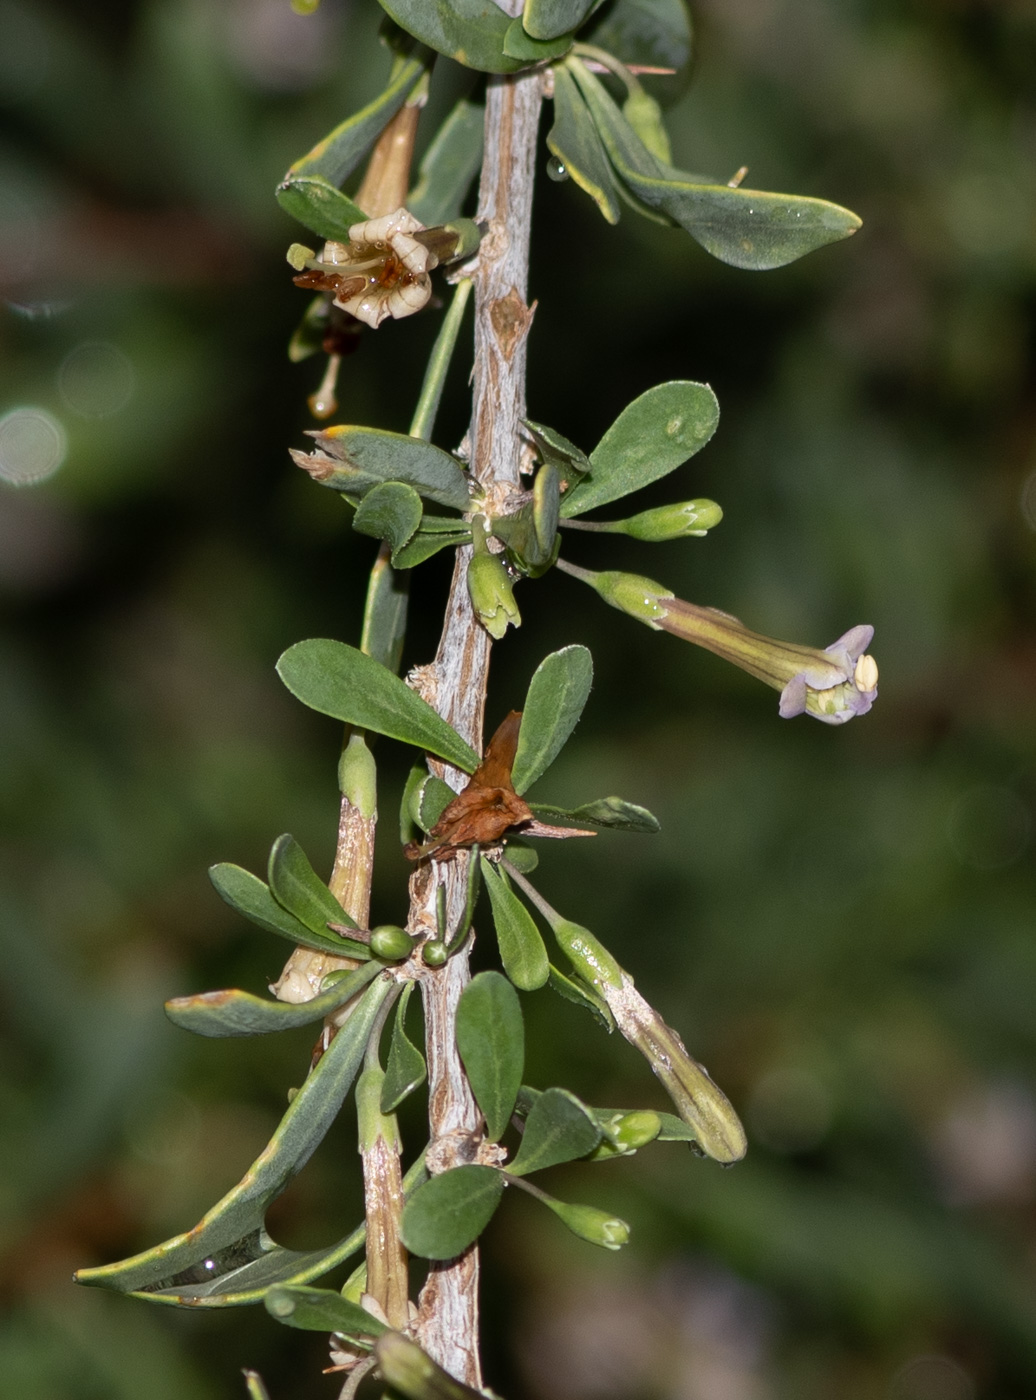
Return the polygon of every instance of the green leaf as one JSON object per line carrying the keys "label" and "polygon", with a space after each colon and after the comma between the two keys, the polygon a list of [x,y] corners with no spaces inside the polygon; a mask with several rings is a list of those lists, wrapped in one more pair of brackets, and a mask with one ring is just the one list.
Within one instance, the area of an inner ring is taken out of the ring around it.
{"label": "green leaf", "polygon": [[360,646],[364,653],[394,673],[398,672],[406,630],[409,593],[409,578],[379,555],[372,568],[366,596]]}
{"label": "green leaf", "polygon": [[471,532],[469,527],[461,527],[451,534],[419,530],[412,540],[394,555],[394,566],[401,570],[415,567],[443,549],[457,547],[471,542]]}
{"label": "green leaf", "polygon": [[565,1000],[583,1007],[591,1012],[600,1025],[610,1033],[615,1027],[614,1018],[606,1002],[585,984],[570,977],[554,966],[550,964],[548,980],[549,987]]}
{"label": "green leaf", "polygon": [[421,788],[429,776],[425,763],[415,763],[409,771],[401,800],[399,826],[401,844],[405,844],[414,839],[419,828],[419,805]]}
{"label": "green leaf", "polygon": [[602,1137],[601,1129],[593,1115],[574,1095],[563,1089],[551,1088],[539,1095],[528,1112],[520,1148],[514,1159],[507,1167],[508,1175],[520,1176],[583,1157],[596,1148]]}
{"label": "green leaf", "polygon": [[604,797],[571,809],[565,809],[543,804],[530,804],[535,815],[551,822],[561,819],[577,825],[588,823],[599,826],[633,832],[656,833],[661,829],[657,818],[646,809],[617,797]]}
{"label": "green leaf", "polygon": [[285,833],[273,843],[268,862],[268,880],[270,892],[281,905],[314,932],[327,936],[329,922],[344,924],[355,929],[355,922],[316,873],[301,847],[291,834]]}
{"label": "green leaf", "polygon": [[292,694],[309,707],[338,719],[424,749],[465,772],[472,773],[480,760],[476,753],[434,709],[388,669],[356,649],[331,639],[311,639],[287,648],[277,663],[278,674]]}
{"label": "green leaf", "polygon": [[532,437],[542,462],[558,467],[560,485],[563,492],[590,470],[590,463],[584,452],[555,430],[529,419],[523,419],[523,423]]}
{"label": "green leaf", "polygon": [[481,863],[483,875],[490,898],[494,923],[503,967],[512,983],[521,990],[530,991],[543,986],[548,979],[549,961],[544,942],[528,909],[511,889],[504,875],[490,862],[483,858]]}
{"label": "green leaf", "polygon": [[367,959],[370,955],[365,945],[327,931],[321,934],[308,927],[290,913],[274,898],[265,882],[237,865],[225,862],[212,866],[209,871],[210,880],[225,902],[253,923],[296,944],[334,955]]}
{"label": "green leaf", "polygon": [[406,206],[425,227],[438,226],[459,216],[473,180],[482,163],[485,112],[484,105],[462,98],[455,106],[433,140],[421,163],[418,182],[409,195]]}
{"label": "green leaf", "polygon": [[399,481],[382,482],[365,494],[358,507],[353,520],[353,530],[385,541],[389,544],[394,561],[397,551],[410,541],[419,526],[423,512],[420,496],[411,486]]}
{"label": "green leaf", "polygon": [[533,676],[525,700],[512,776],[515,791],[521,795],[546,771],[574,730],[590,692],[593,676],[592,658],[588,650],[581,645],[571,645],[549,655],[541,662]]}
{"label": "green leaf", "polygon": [[407,1250],[420,1257],[438,1260],[456,1258],[477,1238],[488,1224],[499,1202],[505,1183],[500,1171],[484,1165],[467,1164],[436,1175],[416,1190],[404,1209],[400,1235]]}
{"label": "green leaf", "polygon": [[450,454],[424,440],[393,432],[349,425],[340,425],[314,435],[320,448],[341,465],[319,479],[324,486],[362,496],[378,481],[406,482],[421,495],[442,505],[463,512],[471,509],[472,499],[468,488],[469,478]]}
{"label": "green leaf", "polygon": [[612,170],[595,124],[574,80],[566,68],[558,66],[554,74],[554,122],[547,136],[548,148],[561,163],[567,173],[594,201],[607,222],[614,225],[619,221],[620,211]]}
{"label": "green leaf", "polygon": [[449,785],[435,775],[429,775],[422,786],[418,802],[418,823],[424,832],[429,832],[435,826],[445,809],[457,794]]}
{"label": "green leaf", "polygon": [[624,409],[590,455],[591,473],[570,490],[561,503],[561,515],[567,519],[627,495],[674,471],[708,442],[718,424],[719,406],[711,387],[690,381],[670,381],[647,390]]}
{"label": "green leaf", "polygon": [[293,164],[286,177],[285,183],[297,176],[319,175],[338,187],[359,164],[403,103],[415,84],[428,67],[428,55],[398,62],[386,89],[368,105],[344,121],[306,155]]}
{"label": "green leaf", "polygon": [[727,264],[750,270],[767,270],[783,266],[828,243],[845,238],[859,229],[861,220],[850,211],[825,200],[759,191],[706,182],[654,159],[602,85],[577,61],[570,61],[571,70],[582,91],[615,172],[636,198],[679,224],[711,254]]}
{"label": "green leaf", "polygon": [[232,1037],[264,1034],[302,1026],[321,1020],[357,995],[382,969],[377,962],[368,962],[362,969],[345,974],[328,990],[303,1003],[290,1003],[258,997],[237,989],[218,991],[171,999],[165,1003],[166,1016],[176,1025],[206,1037]]}
{"label": "green leaf", "polygon": [[571,49],[574,36],[571,32],[565,32],[542,39],[532,37],[523,26],[522,19],[514,19],[504,35],[503,50],[509,57],[532,63],[548,61],[563,55]]}
{"label": "green leaf", "polygon": [[535,870],[539,863],[539,853],[534,847],[514,837],[507,837],[505,843],[505,854],[509,865],[522,874],[528,874]]}
{"label": "green leaf", "polygon": [[264,1301],[267,1312],[282,1324],[296,1328],[343,1335],[351,1338],[362,1337],[376,1337],[389,1330],[388,1325],[378,1320],[358,1304],[349,1301],[335,1290],[298,1286],[277,1286],[269,1290]]}
{"label": "green leaf", "polygon": [[380,1102],[381,1112],[386,1115],[393,1113],[403,1100],[425,1081],[427,1071],[424,1057],[407,1037],[405,1027],[405,1015],[414,984],[410,982],[406,984],[396,1011]]}
{"label": "green leaf", "polygon": [[538,40],[554,39],[582,25],[591,12],[601,4],[603,0],[525,0],[521,22],[529,35]]}
{"label": "green leaf", "polygon": [[309,303],[305,312],[288,345],[288,358],[293,363],[299,363],[322,349],[324,339],[327,333],[330,301],[323,293],[318,293]]}
{"label": "green leaf", "polygon": [[376,1342],[374,1351],[379,1373],[392,1392],[409,1400],[484,1400],[487,1392],[474,1389],[458,1381],[441,1367],[415,1343],[398,1332],[387,1332]]}
{"label": "green leaf", "polygon": [[276,191],[277,200],[283,210],[303,225],[323,238],[349,243],[349,227],[366,221],[367,215],[334,185],[321,175],[297,175],[289,173]]}
{"label": "green leaf", "polygon": [[511,19],[490,0],[379,0],[383,8],[405,30],[423,43],[469,68],[490,73],[508,73],[517,71],[524,64],[505,55],[502,43]]}
{"label": "green leaf", "polygon": [[78,1272],[77,1282],[150,1296],[162,1290],[178,1302],[185,1286],[212,1282],[257,1261],[264,1252],[263,1223],[267,1208],[308,1161],[337,1116],[359,1068],[382,1005],[392,986],[391,979],[375,979],[293,1098],[272,1139],[242,1179],[190,1230],[128,1260]]}
{"label": "green leaf", "polygon": [[486,1120],[486,1138],[496,1142],[506,1130],[521,1082],[524,1060],[524,1025],[518,996],[511,984],[499,972],[485,971],[473,978],[461,995],[456,1013],[456,1043],[475,1098]]}
{"label": "green leaf", "polygon": [[684,0],[614,0],[585,34],[586,41],[612,54],[627,66],[636,65],[676,69],[676,76],[652,79],[653,85],[664,93],[667,100],[672,100],[682,92],[685,83],[681,79],[691,56],[691,30],[690,17]]}

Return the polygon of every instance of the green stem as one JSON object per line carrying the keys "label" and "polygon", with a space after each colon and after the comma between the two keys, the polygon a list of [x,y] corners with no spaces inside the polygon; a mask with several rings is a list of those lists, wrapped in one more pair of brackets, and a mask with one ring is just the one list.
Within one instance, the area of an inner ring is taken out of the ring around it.
{"label": "green stem", "polygon": [[432,350],[418,402],[409,432],[410,436],[424,440],[430,440],[450,363],[455,349],[464,313],[472,288],[472,281],[465,277],[457,284],[454,296]]}

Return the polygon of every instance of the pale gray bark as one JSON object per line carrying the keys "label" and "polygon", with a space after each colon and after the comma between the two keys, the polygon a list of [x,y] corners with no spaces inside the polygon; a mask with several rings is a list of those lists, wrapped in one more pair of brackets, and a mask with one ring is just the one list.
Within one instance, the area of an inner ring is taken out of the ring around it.
{"label": "pale gray bark", "polygon": [[[519,487],[519,423],[525,412],[526,339],[532,315],[526,303],[528,255],[537,128],[542,95],[540,73],[490,80],[487,96],[485,153],[478,216],[489,224],[474,273],[476,312],[473,416],[470,437],[472,470],[493,504],[502,502]],[[466,952],[461,952],[440,969],[422,974],[427,1033],[432,1171],[476,1158],[483,1125],[457,1053],[454,1030],[455,1007],[469,976]],[[465,581],[470,549],[458,550],[441,642],[433,665],[423,669],[416,681],[422,694],[479,752],[482,748],[483,721],[491,642],[472,610]],[[432,1266],[420,1299],[419,1340],[434,1359],[467,1385],[482,1387],[478,1350],[478,1251],[474,1246],[458,1259]],[[468,857],[462,852],[450,860],[421,867],[412,880],[411,931],[435,928],[436,886],[445,883],[449,926],[455,928],[464,908]],[[456,789],[463,785],[464,775],[447,768],[444,776]]]}

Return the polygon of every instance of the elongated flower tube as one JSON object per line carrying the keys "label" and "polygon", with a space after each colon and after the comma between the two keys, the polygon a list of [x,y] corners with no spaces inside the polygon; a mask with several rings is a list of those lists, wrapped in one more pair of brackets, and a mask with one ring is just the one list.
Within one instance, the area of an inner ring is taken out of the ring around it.
{"label": "elongated flower tube", "polygon": [[592,586],[607,602],[657,630],[665,630],[717,654],[781,692],[779,712],[786,719],[805,712],[829,724],[838,725],[869,711],[877,695],[878,668],[874,659],[865,652],[875,630],[867,624],[854,627],[824,650],[786,643],[752,632],[738,619],[722,611],[685,602],[662,585],[644,577],[617,571],[593,573],[558,559],[557,566]]}

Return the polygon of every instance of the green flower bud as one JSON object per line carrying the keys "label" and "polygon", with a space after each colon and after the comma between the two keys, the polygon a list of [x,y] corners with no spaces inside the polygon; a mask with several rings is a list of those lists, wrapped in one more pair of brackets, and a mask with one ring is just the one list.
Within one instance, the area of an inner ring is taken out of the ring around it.
{"label": "green flower bud", "polygon": [[657,1113],[645,1110],[629,1112],[604,1129],[608,1137],[617,1146],[631,1152],[653,1141],[661,1130],[661,1119]]}
{"label": "green flower bud", "polygon": [[630,1232],[628,1224],[621,1219],[591,1206],[567,1203],[542,1196],[543,1201],[573,1233],[590,1243],[612,1250],[617,1250],[628,1242]]}
{"label": "green flower bud", "polygon": [[606,571],[593,573],[559,561],[559,566],[578,577],[595,589],[606,602],[656,630],[660,630],[660,621],[666,617],[665,603],[674,597],[673,593],[662,585],[645,577],[619,571]]}
{"label": "green flower bud", "polygon": [[521,626],[521,617],[514,599],[511,582],[502,559],[495,554],[477,552],[469,562],[467,574],[468,591],[475,612],[483,626],[496,641],[502,639],[509,625]]}
{"label": "green flower bud", "polygon": [[410,935],[401,927],[385,923],[371,930],[370,945],[372,952],[378,957],[388,961],[401,961],[408,957],[413,950],[414,944]]}
{"label": "green flower bud", "polygon": [[558,918],[552,925],[554,935],[559,946],[566,955],[579,976],[600,992],[607,986],[618,988],[622,987],[622,969],[615,959],[588,929],[570,920]]}
{"label": "green flower bud", "polygon": [[364,819],[370,820],[376,815],[377,799],[377,777],[375,761],[362,733],[353,731],[340,756],[338,770],[339,790]]}
{"label": "green flower bud", "polygon": [[661,542],[688,536],[703,536],[722,519],[723,512],[718,503],[702,498],[648,510],[616,524],[622,526],[622,533],[644,542]]}
{"label": "green flower bud", "polygon": [[448,957],[448,951],[445,942],[439,938],[425,943],[422,948],[422,958],[427,966],[435,968],[443,966]]}
{"label": "green flower bud", "polygon": [[358,1078],[355,1093],[358,1121],[358,1148],[360,1152],[371,1152],[379,1139],[387,1143],[397,1152],[402,1148],[395,1116],[382,1114],[380,1106],[385,1073],[379,1066],[373,1066],[364,1070]]}

